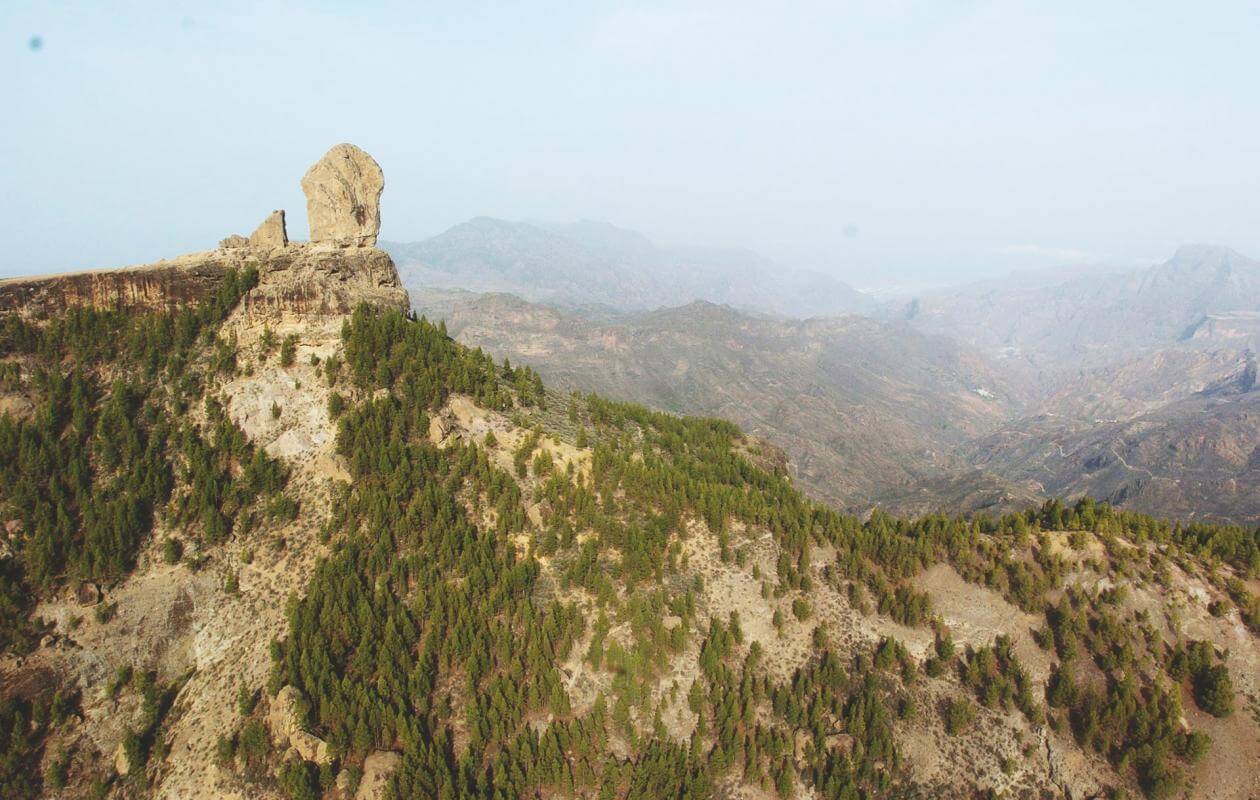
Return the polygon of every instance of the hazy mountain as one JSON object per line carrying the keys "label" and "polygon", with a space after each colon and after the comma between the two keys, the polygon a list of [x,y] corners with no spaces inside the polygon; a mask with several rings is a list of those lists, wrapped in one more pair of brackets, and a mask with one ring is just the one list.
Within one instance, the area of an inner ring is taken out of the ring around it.
{"label": "hazy mountain", "polygon": [[1149,268],[1120,274],[1079,274],[1062,282],[1021,281],[1018,276],[1006,281],[980,283],[924,294],[898,309],[917,329],[950,335],[997,355],[1050,371],[1082,365],[1095,365],[1127,359],[1139,350],[1171,346],[1190,336],[1205,323],[1220,317],[1225,326],[1243,320],[1236,313],[1260,311],[1260,264],[1227,248],[1198,245],[1182,246],[1169,261]]}
{"label": "hazy mountain", "polygon": [[1221,386],[1246,386],[1248,375],[1254,375],[1256,357],[1251,349],[1224,338],[1213,346],[1174,346],[1153,351],[1128,360],[1090,369],[1081,369],[1062,374],[1051,392],[1037,401],[1032,413],[1095,422],[1123,421],[1205,392],[1217,392]]}
{"label": "hazy mountain", "polygon": [[801,482],[817,496],[858,509],[880,499],[897,509],[900,493],[914,493],[914,485],[967,467],[953,454],[970,438],[992,430],[1016,413],[1026,398],[980,354],[945,337],[924,335],[904,325],[855,316],[798,321],[752,315],[705,301],[601,322],[503,294],[488,295],[412,290],[415,309],[445,323],[459,340],[534,367],[549,381],[561,387],[624,397],[670,411],[726,417],[788,451]]}
{"label": "hazy mountain", "polygon": [[406,285],[512,293],[528,299],[575,307],[605,306],[622,311],[642,311],[702,300],[791,317],[805,317],[874,310],[876,301],[840,281],[820,273],[785,268],[750,250],[696,247],[659,248],[642,235],[606,223],[586,221],[569,224],[513,222],[480,216],[432,238],[418,243],[382,245],[395,257]]}
{"label": "hazy mountain", "polygon": [[[1010,508],[1050,496],[1097,496],[1145,512],[1246,521],[1260,520],[1260,492],[1255,492],[1255,355],[1228,337],[1213,347],[1180,343],[1115,364],[1063,373],[1047,392],[1009,361],[996,361],[943,335],[925,335],[906,323],[854,317],[794,321],[754,315],[706,303],[599,320],[506,295],[411,290],[415,308],[446,323],[459,340],[534,367],[559,387],[623,396],[665,410],[727,417],[786,450],[803,485],[817,496],[856,510],[878,504],[904,514],[942,510]],[[1220,456],[1186,457],[1196,447]]]}

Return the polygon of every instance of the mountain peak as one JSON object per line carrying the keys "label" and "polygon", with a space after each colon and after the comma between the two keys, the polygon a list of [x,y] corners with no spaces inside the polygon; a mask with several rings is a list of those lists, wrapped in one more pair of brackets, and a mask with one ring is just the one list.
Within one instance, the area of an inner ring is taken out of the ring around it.
{"label": "mountain peak", "polygon": [[1256,266],[1256,262],[1239,253],[1235,250],[1226,246],[1198,243],[1191,243],[1178,247],[1171,259],[1165,263],[1200,268],[1216,268],[1239,265]]}

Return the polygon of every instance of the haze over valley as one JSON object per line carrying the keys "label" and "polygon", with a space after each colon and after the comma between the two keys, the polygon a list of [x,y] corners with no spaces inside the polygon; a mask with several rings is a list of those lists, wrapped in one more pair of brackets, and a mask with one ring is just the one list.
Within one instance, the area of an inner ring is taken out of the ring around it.
{"label": "haze over valley", "polygon": [[688,251],[657,248],[644,236],[604,223],[541,225],[478,218],[422,243],[385,245],[396,260],[417,312],[445,321],[457,339],[540,370],[544,377],[567,389],[627,397],[664,410],[727,417],[784,448],[804,486],[827,501],[858,511],[880,505],[902,512],[1005,510],[1039,499],[1088,495],[1151,513],[1241,521],[1260,521],[1260,443],[1256,429],[1255,353],[1260,333],[1260,264],[1227,248],[1187,244],[1161,264],[1140,269],[1044,272],[1032,283],[1018,276],[940,289],[882,303],[836,282],[814,285],[752,252],[709,251],[709,261],[697,262]]}

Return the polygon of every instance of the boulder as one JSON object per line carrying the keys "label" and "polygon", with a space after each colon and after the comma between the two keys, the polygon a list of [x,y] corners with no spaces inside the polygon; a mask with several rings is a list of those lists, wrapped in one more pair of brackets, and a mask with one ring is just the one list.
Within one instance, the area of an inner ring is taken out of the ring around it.
{"label": "boulder", "polygon": [[269,250],[286,247],[288,243],[285,221],[285,212],[281,210],[276,210],[269,215],[250,236],[248,242],[250,247],[256,249]]}
{"label": "boulder", "polygon": [[303,760],[322,765],[331,763],[332,757],[328,743],[308,732],[301,730],[296,730],[289,735],[289,741],[291,746]]}
{"label": "boulder", "polygon": [[300,729],[298,718],[298,709],[303,700],[301,692],[295,686],[285,685],[271,701],[267,721],[272,736],[273,744],[278,748],[284,747],[288,743],[293,732]]}
{"label": "boulder", "polygon": [[386,794],[390,779],[401,763],[401,755],[393,751],[375,751],[364,760],[363,773],[354,800],[382,800]]}
{"label": "boulder", "polygon": [[128,775],[131,769],[130,760],[126,753],[123,743],[120,742],[117,746],[114,753],[114,764],[116,773],[120,776],[124,776]]}
{"label": "boulder", "polygon": [[436,445],[441,445],[447,438],[451,431],[452,427],[448,421],[439,416],[434,416],[430,418],[429,427],[429,437],[431,442]]}
{"label": "boulder", "polygon": [[271,702],[267,720],[273,743],[277,749],[289,747],[295,751],[302,759],[320,764],[330,763],[332,758],[329,746],[325,741],[303,729],[301,723],[300,707],[306,702],[302,693],[293,686],[289,685],[282,688]]}
{"label": "boulder", "polygon": [[246,237],[236,234],[232,234],[221,240],[219,244],[219,249],[226,250],[247,248],[251,242]]}
{"label": "boulder", "polygon": [[350,769],[346,768],[342,768],[338,773],[335,780],[335,790],[343,797],[349,797],[354,777]]}
{"label": "boulder", "polygon": [[80,583],[75,593],[76,600],[79,605],[84,607],[95,606],[101,601],[101,592],[97,584],[87,581]]}
{"label": "boulder", "polygon": [[384,187],[383,172],[375,160],[364,151],[350,144],[339,144],[334,147],[309,169],[300,183],[306,197],[311,243],[315,245],[330,245],[340,247],[374,247],[380,225],[380,197]]}

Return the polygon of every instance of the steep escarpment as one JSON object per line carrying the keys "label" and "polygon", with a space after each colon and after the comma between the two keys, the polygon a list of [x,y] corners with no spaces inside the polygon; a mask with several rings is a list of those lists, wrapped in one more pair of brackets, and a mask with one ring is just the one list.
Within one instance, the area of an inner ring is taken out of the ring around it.
{"label": "steep escarpment", "polygon": [[305,315],[332,315],[349,313],[358,302],[366,301],[403,309],[407,300],[388,254],[375,248],[329,249],[295,243],[278,250],[258,251],[248,247],[215,250],[129,268],[0,281],[0,312],[36,321],[49,319],[67,308],[84,307],[132,312],[174,312],[184,307],[197,305],[210,298],[230,271],[254,268],[260,276],[257,290],[243,300],[247,307],[263,312]]}

